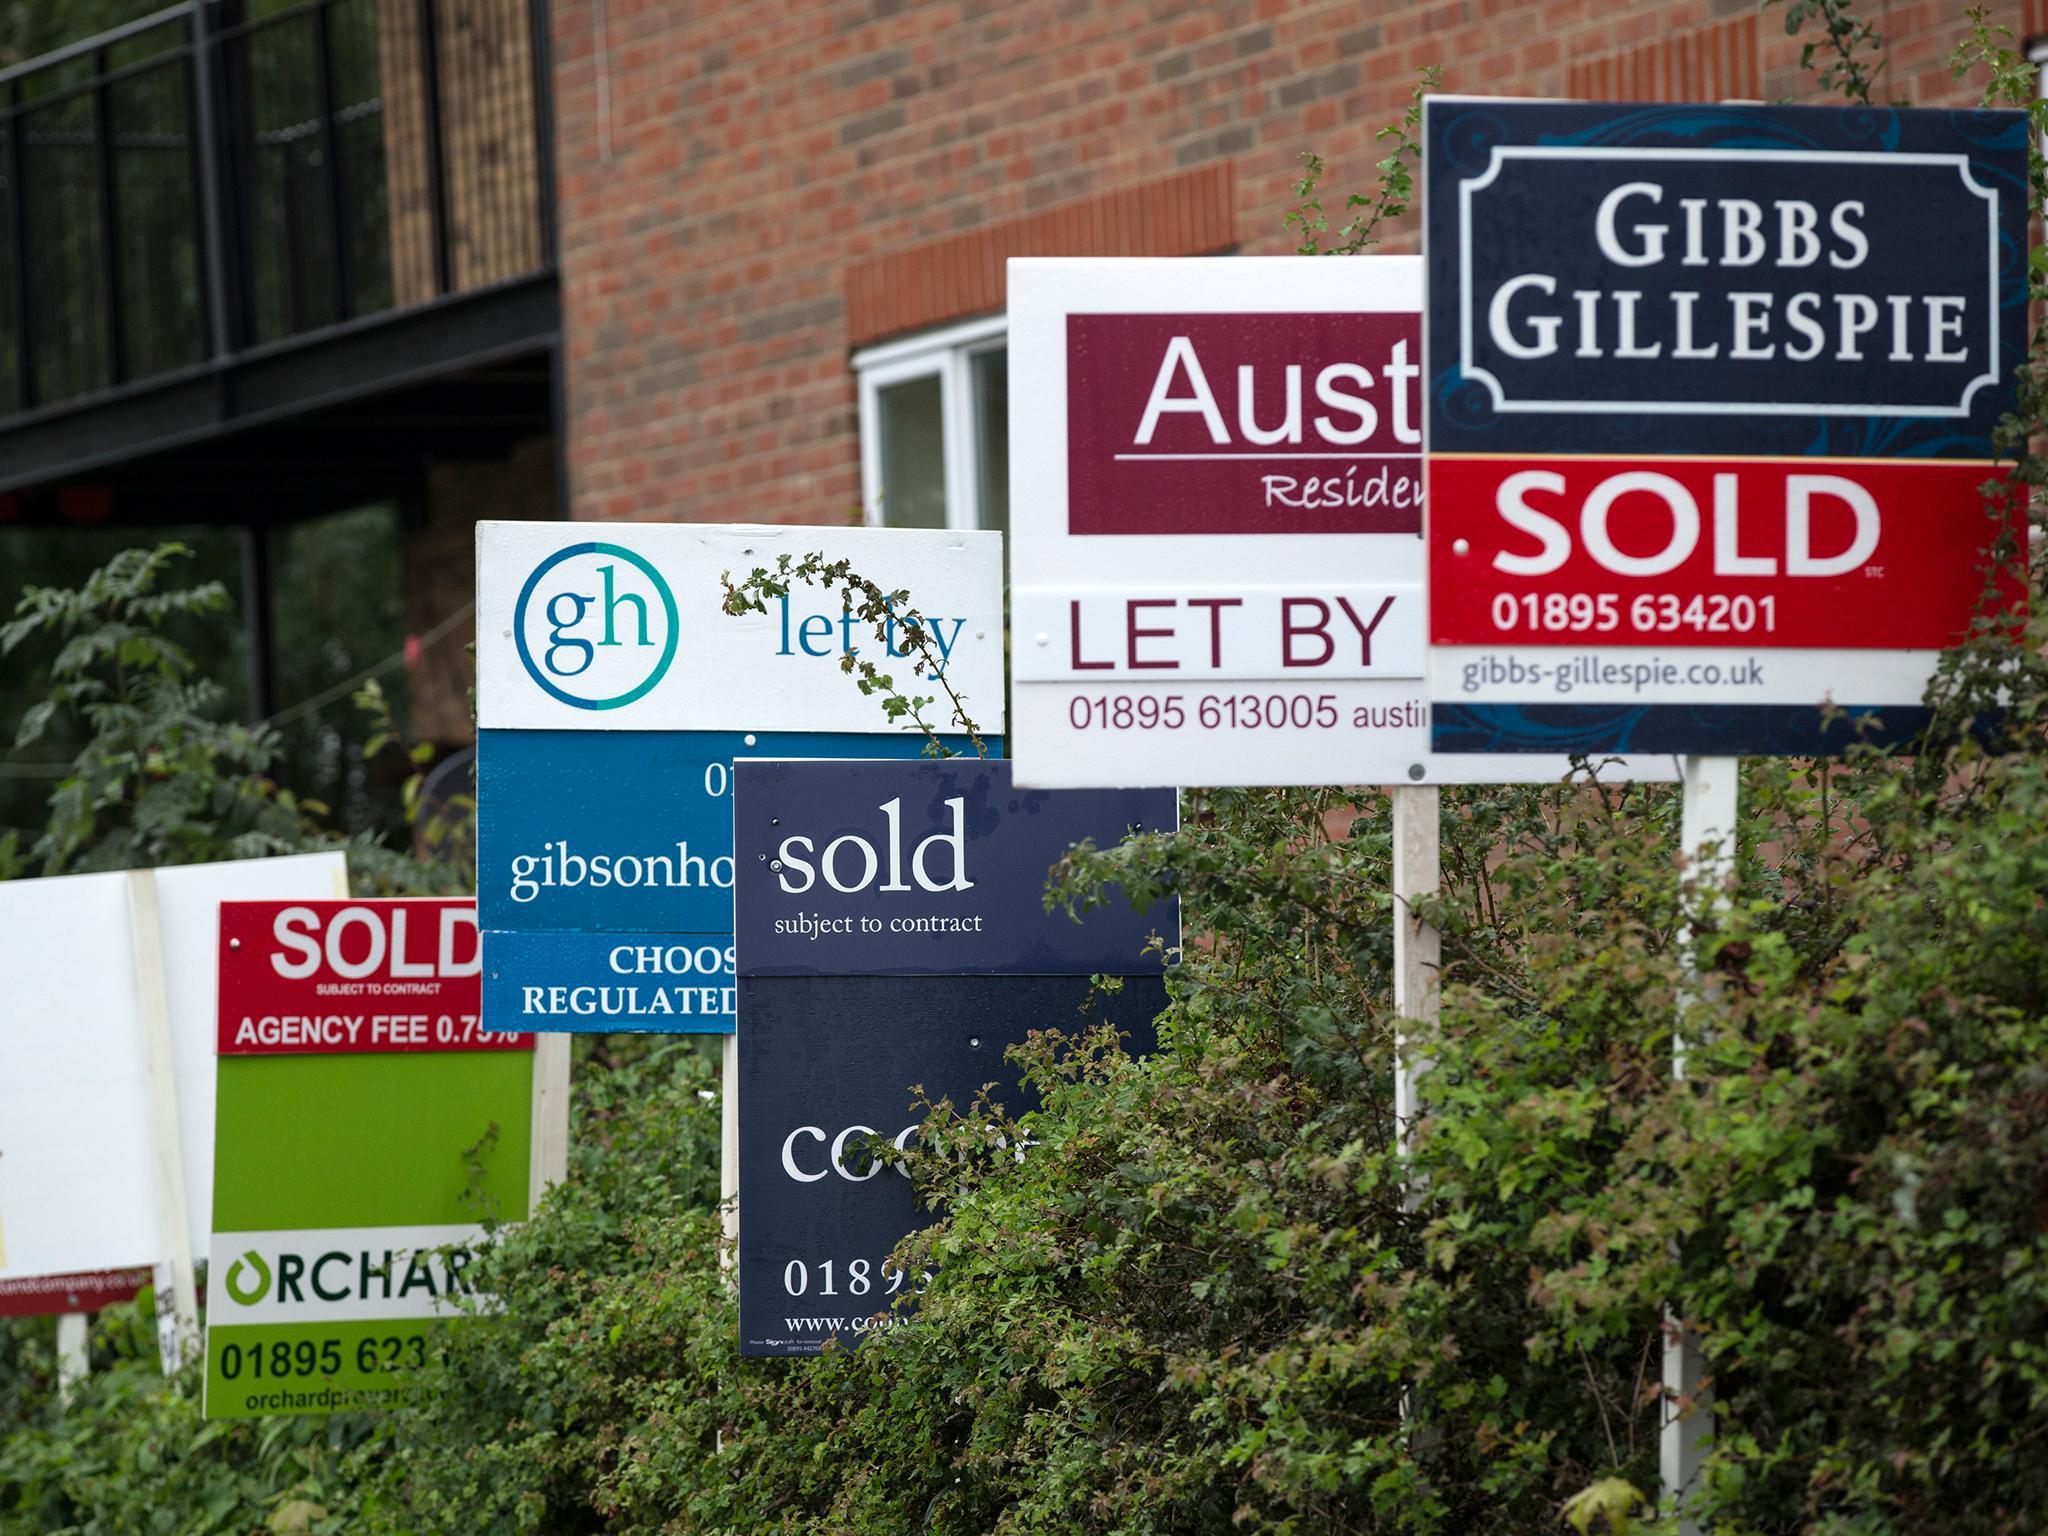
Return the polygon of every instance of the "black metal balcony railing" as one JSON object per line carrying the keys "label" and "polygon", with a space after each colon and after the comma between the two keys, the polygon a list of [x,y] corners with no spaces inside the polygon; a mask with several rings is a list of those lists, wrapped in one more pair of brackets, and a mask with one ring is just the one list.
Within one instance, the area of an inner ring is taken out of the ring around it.
{"label": "black metal balcony railing", "polygon": [[0,74],[0,415],[38,411],[375,313],[487,286],[551,267],[544,82],[536,78],[533,28],[541,0],[188,0],[180,5]]}

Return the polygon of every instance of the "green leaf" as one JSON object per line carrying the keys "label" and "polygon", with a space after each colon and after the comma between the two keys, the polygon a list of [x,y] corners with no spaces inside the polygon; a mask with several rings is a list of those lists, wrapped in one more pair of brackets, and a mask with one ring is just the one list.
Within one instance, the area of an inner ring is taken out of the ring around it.
{"label": "green leaf", "polygon": [[1564,1518],[1580,1536],[1629,1536],[1634,1510],[1648,1502],[1642,1494],[1624,1478],[1610,1477],[1593,1484],[1567,1500],[1563,1512]]}

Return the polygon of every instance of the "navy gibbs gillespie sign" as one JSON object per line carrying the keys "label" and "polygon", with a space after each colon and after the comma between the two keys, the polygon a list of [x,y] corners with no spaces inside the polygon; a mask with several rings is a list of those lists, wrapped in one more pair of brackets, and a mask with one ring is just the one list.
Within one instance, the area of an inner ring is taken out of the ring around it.
{"label": "navy gibbs gillespie sign", "polygon": [[846,652],[872,657],[909,692],[938,691],[910,674],[909,646],[890,623],[881,637],[852,618],[838,593],[796,583],[762,615],[724,615],[722,581],[816,551],[840,559],[926,614],[941,665],[983,730],[1000,741],[1003,707],[999,536],[994,533],[694,525],[604,525],[601,532],[554,523],[485,522],[478,526],[478,869],[485,1028],[518,1030],[731,1032],[733,1017],[731,762],[739,755],[915,757],[924,740],[893,726],[840,670]]}
{"label": "navy gibbs gillespie sign", "polygon": [[[1034,1031],[1113,1025],[1146,1051],[1165,1000],[1162,949],[1180,945],[1178,903],[1135,912],[1117,893],[1079,920],[1043,906],[1049,868],[1083,839],[1111,847],[1132,832],[1171,829],[1177,814],[1173,791],[1017,790],[1008,763],[959,758],[927,762],[742,762],[735,765],[735,927],[738,964],[739,1266],[741,1353],[751,1356],[810,1356],[905,1320],[900,1302],[921,1295],[931,1276],[904,1271],[890,1256],[901,1239],[925,1223],[907,1175],[876,1156],[878,1139],[907,1149],[918,1133],[915,1092],[965,1108],[986,1084],[1011,1115],[1037,1107],[1004,1053]],[[1114,992],[1095,986],[1102,974],[1126,978]]]}
{"label": "navy gibbs gillespie sign", "polygon": [[1991,583],[1995,607],[2015,612],[2025,599],[2019,572],[1990,570],[1998,534],[2024,531],[2019,503],[1989,513],[1980,487],[1997,476],[1992,429],[2010,408],[2025,343],[2027,133],[2021,113],[1536,103],[1433,97],[1425,106],[1427,536],[1434,747],[1450,751],[1805,753],[1830,748],[1861,728],[1883,741],[1911,736],[1940,651],[1964,639]]}

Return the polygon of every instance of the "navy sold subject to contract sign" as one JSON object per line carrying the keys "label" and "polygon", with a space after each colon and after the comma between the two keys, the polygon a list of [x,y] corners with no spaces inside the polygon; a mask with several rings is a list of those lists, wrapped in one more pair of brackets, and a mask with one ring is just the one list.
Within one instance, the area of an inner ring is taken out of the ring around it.
{"label": "navy sold subject to contract sign", "polygon": [[1599,105],[1432,98],[1425,106],[1427,528],[1434,747],[1441,751],[1805,753],[1837,747],[1859,729],[1896,742],[1925,723],[1920,701],[1942,650],[1966,639],[1991,577],[1998,611],[2018,612],[2025,598],[2019,570],[1990,571],[2000,534],[2025,535],[2022,504],[1988,509],[1981,487],[1997,477],[1992,430],[2013,404],[2026,315],[2026,124],[2020,113]]}
{"label": "navy sold subject to contract sign", "polygon": [[[931,1277],[899,1268],[891,1253],[923,1221],[908,1176],[875,1156],[878,1139],[908,1148],[918,1132],[914,1090],[965,1109],[986,1084],[1012,1116],[1037,1107],[1004,1053],[1034,1031],[1116,1025],[1133,1050],[1148,1050],[1165,999],[1161,948],[1180,944],[1177,902],[1137,913],[1118,894],[1080,920],[1043,906],[1049,867],[1085,838],[1100,846],[1176,825],[1173,791],[1019,791],[1005,762],[960,758],[937,761],[745,761],[734,764],[735,936],[738,975],[740,1322],[744,1356],[800,1356],[853,1346],[875,1329],[900,1323]],[[1099,974],[1125,978],[1117,991],[1096,988]]]}

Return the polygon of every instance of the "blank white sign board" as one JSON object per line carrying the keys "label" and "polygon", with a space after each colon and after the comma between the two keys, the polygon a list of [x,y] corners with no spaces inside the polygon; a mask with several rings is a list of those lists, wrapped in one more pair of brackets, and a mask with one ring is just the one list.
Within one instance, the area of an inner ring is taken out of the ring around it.
{"label": "blank white sign board", "polygon": [[[162,1259],[138,959],[126,871],[0,883],[0,1159],[0,1281],[146,1266]],[[210,1229],[214,1119],[214,1036],[219,903],[224,899],[325,899],[347,895],[346,859],[337,852],[154,870],[188,1217],[194,1245],[202,1253]]]}
{"label": "blank white sign board", "polygon": [[149,1265],[160,1249],[151,1167],[152,1147],[125,875],[116,873],[0,883],[0,1063],[0,1279]]}

